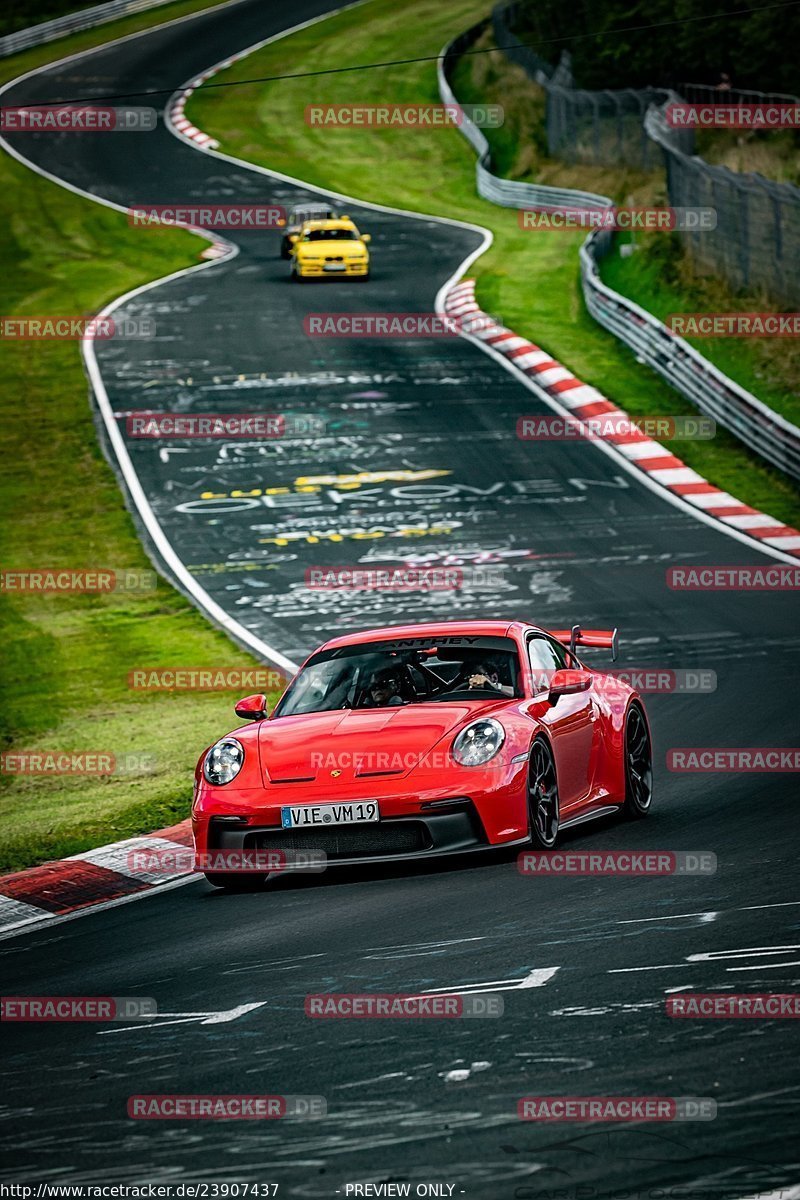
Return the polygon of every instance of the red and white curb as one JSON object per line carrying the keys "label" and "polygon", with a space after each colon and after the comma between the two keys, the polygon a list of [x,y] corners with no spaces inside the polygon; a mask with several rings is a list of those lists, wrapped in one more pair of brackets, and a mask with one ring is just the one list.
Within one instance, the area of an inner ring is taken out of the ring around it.
{"label": "red and white curb", "polygon": [[183,137],[199,145],[215,148],[220,144],[209,135],[196,128],[185,116],[185,104],[196,88],[210,78],[210,73],[197,78],[185,89],[172,98],[168,107],[169,118],[176,129],[180,131]]}
{"label": "red and white curb", "polygon": [[139,850],[157,856],[167,865],[171,856],[186,860],[185,850],[192,848],[191,821],[187,821],[156,831],[150,835],[131,838],[84,852],[66,859],[47,863],[0,877],[0,932],[68,915],[101,904],[133,897],[194,873],[182,867],[149,872],[131,866],[131,854]]}
{"label": "red and white curb", "polygon": [[[613,445],[633,466],[646,473],[650,479],[727,527],[790,556],[800,557],[800,531],[739,501],[736,497],[714,486],[660,444],[636,428],[634,419],[592,386],[586,385],[543,349],[496,322],[481,310],[475,299],[475,279],[461,281],[449,290],[444,302],[445,310],[450,315],[459,317],[464,331],[501,353],[533,380],[574,418],[580,420],[601,416],[612,431],[600,439]],[[615,421],[619,422],[619,431],[612,430]]]}
{"label": "red and white curb", "polygon": [[[195,91],[220,71],[227,68],[245,55],[236,54],[198,76],[171,97],[166,107],[165,118],[167,125],[183,139],[195,145],[208,149],[218,149],[219,142],[193,125],[185,115],[185,106],[188,100]],[[230,247],[224,240],[211,234],[212,244],[201,253],[200,257],[209,260],[225,257],[229,253]],[[207,237],[209,231],[205,230]]]}
{"label": "red and white curb", "polygon": [[200,146],[215,149],[219,147],[219,142],[193,125],[185,115],[185,105],[193,93],[210,79],[247,55],[249,51],[236,54],[209,68],[172,96],[167,104],[165,116],[167,121],[183,138]]}

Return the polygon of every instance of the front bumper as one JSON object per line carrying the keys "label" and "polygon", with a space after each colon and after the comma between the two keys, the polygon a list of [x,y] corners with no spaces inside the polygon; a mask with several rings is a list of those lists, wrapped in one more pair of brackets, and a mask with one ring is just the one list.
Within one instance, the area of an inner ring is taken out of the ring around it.
{"label": "front bumper", "polygon": [[274,787],[263,789],[201,786],[193,807],[193,828],[197,853],[230,850],[322,851],[330,866],[401,861],[418,861],[524,843],[527,838],[527,764],[514,764],[499,777],[477,779],[474,772],[464,771],[459,782],[474,784],[472,789],[436,785],[410,790],[410,778],[386,781],[380,792],[368,780],[348,788],[336,801],[378,800],[381,816],[380,822],[285,829],[281,826],[281,806],[324,803],[332,801],[330,786],[322,785],[297,793],[294,788]]}
{"label": "front bumper", "polygon": [[330,866],[417,860],[486,849],[490,847],[471,804],[467,801],[448,811],[411,818],[392,818],[372,823],[288,830],[271,826],[235,827],[211,819],[209,833],[210,848],[218,850],[250,850],[324,853]]}

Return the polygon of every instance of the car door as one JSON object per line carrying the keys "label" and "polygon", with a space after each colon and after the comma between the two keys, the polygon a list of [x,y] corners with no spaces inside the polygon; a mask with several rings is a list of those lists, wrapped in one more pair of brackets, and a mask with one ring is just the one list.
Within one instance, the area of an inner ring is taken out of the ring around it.
{"label": "car door", "polygon": [[[589,797],[593,786],[594,750],[598,716],[593,687],[584,692],[560,696],[554,705],[546,707],[543,714],[539,705],[537,714],[548,730],[555,757],[562,817]],[[534,693],[542,699],[546,696],[550,679],[554,671],[580,665],[561,644],[543,635],[536,634],[529,637],[527,649]]]}

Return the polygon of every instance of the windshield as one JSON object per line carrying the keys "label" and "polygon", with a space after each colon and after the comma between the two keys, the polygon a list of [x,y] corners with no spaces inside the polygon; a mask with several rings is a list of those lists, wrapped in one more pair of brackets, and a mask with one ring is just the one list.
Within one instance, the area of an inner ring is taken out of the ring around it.
{"label": "windshield", "polygon": [[298,675],[275,710],[274,717],[342,709],[387,708],[411,704],[520,697],[518,659],[515,644],[509,637],[462,637],[449,635],[441,638],[414,638],[344,647],[315,655]]}
{"label": "windshield", "polygon": [[302,240],[305,241],[333,241],[358,240],[358,235],[355,230],[335,228],[324,230],[310,230],[305,233]]}

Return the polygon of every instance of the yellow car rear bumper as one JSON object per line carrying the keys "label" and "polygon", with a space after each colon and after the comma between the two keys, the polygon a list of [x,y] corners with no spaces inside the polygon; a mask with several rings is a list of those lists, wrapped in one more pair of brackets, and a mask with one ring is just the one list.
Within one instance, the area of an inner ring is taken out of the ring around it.
{"label": "yellow car rear bumper", "polygon": [[356,263],[342,263],[344,269],[331,269],[329,264],[301,262],[296,263],[294,269],[297,275],[303,278],[322,277],[330,278],[353,277],[362,277],[369,273],[369,261]]}

